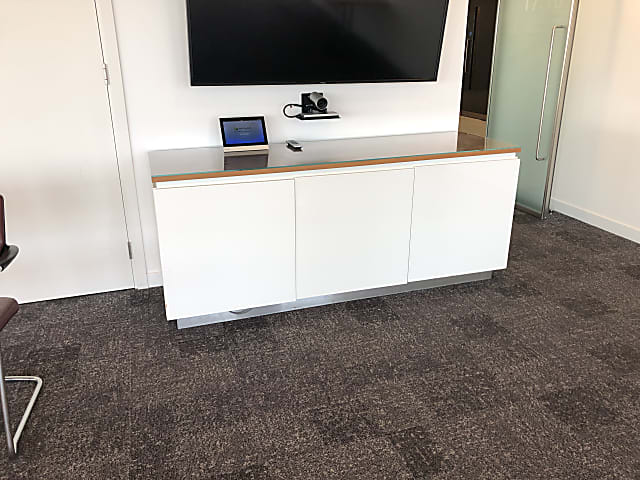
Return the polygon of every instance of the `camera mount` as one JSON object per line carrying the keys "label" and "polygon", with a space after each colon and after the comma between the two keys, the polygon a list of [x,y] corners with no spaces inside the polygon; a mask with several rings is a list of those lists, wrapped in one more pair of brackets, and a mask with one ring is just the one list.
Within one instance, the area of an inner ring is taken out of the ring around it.
{"label": "camera mount", "polygon": [[[327,111],[328,101],[322,92],[312,92],[310,93],[301,93],[301,104],[286,104],[283,110],[284,115],[289,118],[297,118],[301,120],[335,119],[336,119],[341,117],[335,112]],[[301,113],[294,115],[287,115],[286,110],[287,108],[296,106],[301,108]]]}

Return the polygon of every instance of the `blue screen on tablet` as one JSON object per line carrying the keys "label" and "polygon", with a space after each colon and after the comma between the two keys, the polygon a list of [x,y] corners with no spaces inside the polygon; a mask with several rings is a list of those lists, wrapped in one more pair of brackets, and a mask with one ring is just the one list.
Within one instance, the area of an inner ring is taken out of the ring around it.
{"label": "blue screen on tablet", "polygon": [[266,144],[266,135],[264,127],[264,119],[259,117],[258,118],[236,119],[220,119],[222,129],[224,146],[257,145]]}

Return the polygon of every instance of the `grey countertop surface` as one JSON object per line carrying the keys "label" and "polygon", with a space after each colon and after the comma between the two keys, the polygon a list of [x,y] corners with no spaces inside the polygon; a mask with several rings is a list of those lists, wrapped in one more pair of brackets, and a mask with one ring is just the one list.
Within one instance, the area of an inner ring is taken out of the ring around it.
{"label": "grey countertop surface", "polygon": [[269,168],[275,171],[303,170],[306,165],[311,170],[319,167],[338,167],[345,163],[361,162],[365,165],[372,162],[383,163],[387,159],[390,163],[413,157],[428,156],[445,158],[465,155],[472,151],[481,154],[490,154],[495,151],[520,151],[517,147],[494,140],[456,132],[434,133],[370,137],[313,141],[299,141],[303,147],[303,152],[293,152],[283,143],[270,144],[268,153],[250,153],[240,156],[226,155],[222,147],[208,147],[154,151],[149,152],[150,169],[153,181],[166,181],[178,176],[199,175],[203,177],[230,176],[235,172],[239,175],[245,175],[253,172],[260,173],[268,173]]}

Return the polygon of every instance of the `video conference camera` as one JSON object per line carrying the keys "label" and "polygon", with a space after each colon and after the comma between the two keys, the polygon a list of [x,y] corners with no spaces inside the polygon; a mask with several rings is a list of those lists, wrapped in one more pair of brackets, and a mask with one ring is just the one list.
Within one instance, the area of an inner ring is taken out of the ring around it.
{"label": "video conference camera", "polygon": [[324,96],[322,92],[313,92],[311,93],[305,93],[301,94],[302,113],[327,113],[328,101]]}
{"label": "video conference camera", "polygon": [[[297,106],[301,108],[301,113],[295,115],[295,118],[302,120],[331,119],[341,118],[336,112],[327,111],[329,102],[322,92],[313,92],[309,93],[301,93],[301,105],[290,104],[286,105],[284,109],[286,112],[287,107]],[[293,115],[288,115],[285,113],[285,116],[292,118],[294,117]]]}

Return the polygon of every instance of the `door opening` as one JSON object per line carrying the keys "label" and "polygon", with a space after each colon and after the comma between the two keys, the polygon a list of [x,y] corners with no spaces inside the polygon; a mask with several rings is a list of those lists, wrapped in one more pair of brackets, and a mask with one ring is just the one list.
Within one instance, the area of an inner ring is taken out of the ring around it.
{"label": "door opening", "polygon": [[470,0],[469,3],[465,44],[460,121],[460,130],[466,133],[485,137],[493,54],[498,6],[498,0]]}

